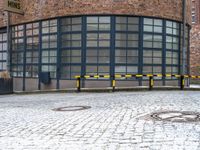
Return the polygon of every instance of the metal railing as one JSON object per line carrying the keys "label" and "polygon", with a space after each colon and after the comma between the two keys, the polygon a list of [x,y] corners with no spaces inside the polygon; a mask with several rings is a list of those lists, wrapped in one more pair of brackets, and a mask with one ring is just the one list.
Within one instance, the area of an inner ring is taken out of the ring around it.
{"label": "metal railing", "polygon": [[156,77],[163,78],[167,78],[172,77],[176,78],[180,80],[180,85],[179,85],[181,90],[183,90],[185,86],[185,79],[191,78],[192,79],[200,79],[200,76],[190,75],[182,75],[166,74],[164,75],[160,74],[144,74],[146,75],[138,74],[131,74],[121,75],[117,74],[113,76],[109,75],[89,75],[79,76],[75,76],[76,80],[77,79],[76,83],[77,91],[80,92],[81,90],[81,79],[96,79],[101,78],[110,79],[112,82],[112,91],[115,92],[116,84],[116,79],[125,78],[131,78],[140,79],[144,77],[147,77],[149,81],[149,90],[152,90],[154,86],[154,80]]}

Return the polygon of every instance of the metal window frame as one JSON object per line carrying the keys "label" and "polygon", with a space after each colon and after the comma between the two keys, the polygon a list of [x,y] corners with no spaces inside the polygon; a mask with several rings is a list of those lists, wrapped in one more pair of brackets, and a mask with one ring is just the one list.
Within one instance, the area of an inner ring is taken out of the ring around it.
{"label": "metal window frame", "polygon": [[[165,74],[167,65],[166,64],[166,36],[168,35],[166,32],[166,21],[170,21],[175,22],[179,24],[179,27],[181,26],[181,21],[176,21],[168,19],[166,19],[158,17],[138,16],[131,15],[127,15],[99,14],[94,14],[92,15],[77,15],[58,17],[50,18],[48,19],[31,22],[26,23],[26,24],[38,22],[39,24],[39,54],[38,71],[41,72],[41,67],[43,63],[41,62],[42,42],[42,36],[46,34],[42,34],[42,21],[47,21],[55,19],[57,20],[57,31],[56,33],[52,33],[52,35],[57,35],[57,48],[55,48],[57,51],[57,61],[55,64],[56,68],[57,66],[56,74],[57,86],[55,87],[59,88],[59,81],[62,80],[76,80],[71,78],[69,79],[62,79],[61,76],[60,67],[66,64],[62,64],[60,56],[61,56],[61,49],[62,49],[60,40],[62,35],[65,33],[60,31],[61,24],[60,22],[62,18],[68,18],[81,17],[82,22],[81,27],[82,31],[73,31],[73,33],[81,33],[81,37],[82,37],[81,41],[82,45],[81,50],[82,57],[81,58],[81,63],[71,63],[67,65],[81,66],[81,70],[80,74],[83,75],[87,74],[86,73],[86,41],[87,43],[86,36],[87,31],[86,28],[87,24],[86,19],[89,16],[99,17],[102,16],[110,17],[111,19],[110,26],[111,26],[109,31],[102,31],[102,33],[107,32],[105,33],[110,33],[110,62],[108,65],[110,68],[110,74],[114,76],[116,63],[115,60],[115,36],[117,32],[116,30],[115,21],[116,17],[138,17],[139,21],[139,31],[137,32],[139,37],[138,44],[138,64],[135,64],[135,66],[138,66],[138,73],[141,74],[143,73],[143,40],[143,34],[147,32],[143,31],[144,22],[144,18],[159,19],[163,20],[163,33],[162,33],[158,35],[162,35],[163,39],[162,48],[163,48],[162,55],[162,73]],[[27,66],[26,61],[23,61],[23,64],[19,63],[16,64],[12,63],[11,66]],[[180,32],[179,35],[175,35],[179,38],[179,41],[181,38],[181,28],[179,28],[179,32]],[[178,65],[179,71],[181,66],[180,61],[181,58],[179,57],[179,63]],[[25,76],[25,68],[24,67],[23,72],[23,78],[28,78],[26,77]],[[24,46],[24,50],[26,50],[26,45],[25,41],[23,42]],[[40,89],[41,88],[40,81],[38,83],[38,89]],[[180,42],[179,43],[179,54],[180,56]],[[130,66],[133,64],[127,64],[126,62],[126,66]],[[23,52],[24,56],[26,56],[25,53],[27,52]],[[49,33],[45,35],[51,35],[51,33]],[[13,37],[12,40],[15,39],[19,39]],[[163,77],[163,85],[165,81]],[[188,47],[188,54],[189,52],[189,45]],[[26,25],[24,24],[17,24],[20,25]],[[128,18],[127,20],[127,25],[128,23]],[[15,26],[11,26],[13,27],[17,26],[16,24]],[[189,57],[188,59],[188,64],[189,62]],[[127,42],[126,40],[126,44],[127,46]],[[172,67],[175,65],[171,65]],[[189,63],[188,66],[190,65]],[[71,68],[70,71],[71,73]],[[141,81],[140,84],[141,86]]]}
{"label": "metal window frame", "polygon": [[[2,41],[0,41],[0,46],[2,46],[2,50],[0,51],[0,55],[2,55],[2,59],[3,58],[3,54],[6,54],[7,52],[6,48],[4,51],[3,46],[3,44],[6,44],[7,47],[7,37],[4,41],[3,38],[3,34],[4,34],[8,35],[6,33],[6,29],[2,29],[4,30],[0,30],[0,36],[2,36]],[[6,65],[7,59],[8,58],[4,59],[1,60],[0,58],[0,73],[2,71],[6,71],[7,68],[4,69],[3,66],[4,62]]]}

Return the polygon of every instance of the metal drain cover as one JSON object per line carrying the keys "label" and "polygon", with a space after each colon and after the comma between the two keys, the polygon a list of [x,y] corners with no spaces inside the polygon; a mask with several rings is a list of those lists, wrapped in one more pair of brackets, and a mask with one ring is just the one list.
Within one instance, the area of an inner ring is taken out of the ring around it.
{"label": "metal drain cover", "polygon": [[53,111],[77,111],[89,109],[92,107],[89,106],[69,106],[65,107],[62,107],[53,109]]}
{"label": "metal drain cover", "polygon": [[200,113],[195,112],[183,111],[166,111],[162,112],[158,112],[151,114],[151,117],[154,119],[161,121],[179,122],[196,122],[200,121]]}

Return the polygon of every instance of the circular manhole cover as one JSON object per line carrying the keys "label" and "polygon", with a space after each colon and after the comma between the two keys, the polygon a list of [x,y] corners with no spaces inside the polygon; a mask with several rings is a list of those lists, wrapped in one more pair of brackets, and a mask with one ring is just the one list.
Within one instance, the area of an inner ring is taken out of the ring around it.
{"label": "circular manhole cover", "polygon": [[65,107],[62,107],[53,109],[53,111],[77,111],[89,109],[92,107],[89,106],[69,106]]}
{"label": "circular manhole cover", "polygon": [[162,112],[158,112],[151,114],[151,117],[157,120],[163,121],[178,122],[196,122],[200,121],[200,113],[195,112],[183,111],[166,111]]}

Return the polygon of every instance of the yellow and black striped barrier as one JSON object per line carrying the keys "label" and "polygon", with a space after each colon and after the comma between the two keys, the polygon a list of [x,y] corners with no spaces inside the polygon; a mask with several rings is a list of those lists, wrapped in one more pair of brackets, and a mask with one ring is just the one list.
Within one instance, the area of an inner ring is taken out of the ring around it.
{"label": "yellow and black striped barrier", "polygon": [[112,90],[114,93],[116,86],[116,80],[114,79],[129,78],[137,78],[135,79],[139,78],[148,77],[149,79],[149,90],[152,90],[154,85],[154,78],[158,77],[161,78],[165,78],[174,77],[180,79],[180,89],[183,90],[185,85],[185,79],[188,78],[196,79],[200,79],[200,76],[192,75],[184,75],[168,74],[143,74],[145,75],[139,74],[129,74],[123,75],[117,74],[113,76],[109,75],[89,75],[79,76],[75,76],[75,77],[77,80],[77,91],[80,92],[81,90],[81,79],[97,79],[101,78],[108,79],[112,79]]}

